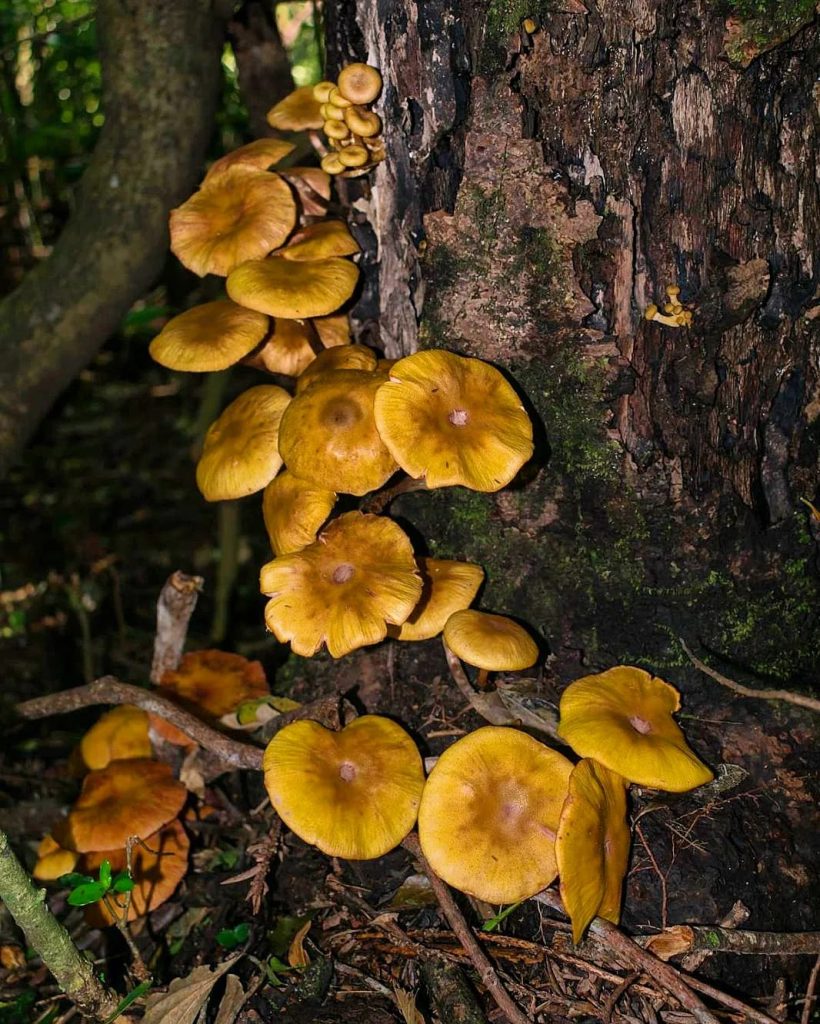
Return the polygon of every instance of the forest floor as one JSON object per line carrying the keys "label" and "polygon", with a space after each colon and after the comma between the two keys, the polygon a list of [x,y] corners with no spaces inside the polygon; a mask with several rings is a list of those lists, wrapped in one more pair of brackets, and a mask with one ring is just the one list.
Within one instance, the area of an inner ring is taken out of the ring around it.
{"label": "forest floor", "polygon": [[[238,567],[226,606],[220,609],[216,581],[222,564],[217,511],[200,500],[194,481],[192,454],[213,394],[203,380],[168,375],[149,361],[146,344],[159,311],[149,306],[72,386],[0,493],[2,700],[11,703],[74,686],[109,672],[128,682],[147,686],[159,590],[174,569],[200,574],[207,581],[189,630],[188,649],[218,646],[263,661],[273,692],[303,702],[343,693],[356,708],[396,717],[412,734],[427,757],[483,723],[451,682],[439,643],[383,644],[342,660],[289,658],[264,632],[257,568],[270,557],[257,498],[242,502],[238,525]],[[249,996],[242,1009],[232,1008],[219,978],[205,1019],[221,1021],[365,1022],[502,1021],[461,943],[439,912],[435,895],[411,854],[401,849],[371,863],[329,860],[291,834],[278,835],[259,773],[235,772],[216,777],[204,792],[211,816],[191,822],[192,868],[173,898],[131,930],[158,989],[202,966],[242,953],[235,970]],[[803,933],[817,927],[817,718],[804,708],[737,697],[706,677],[687,689],[683,726],[695,750],[719,771],[717,784],[680,796],[636,792],[630,809],[634,836],[621,925],[643,940],[675,925],[719,925],[758,932]],[[574,949],[564,917],[531,900],[478,937],[502,984],[530,1020],[593,1019],[617,1023],[695,1020],[647,968],[626,963],[596,937]],[[30,867],[37,845],[76,794],[77,784],[65,770],[71,751],[99,711],[91,710],[20,725],[4,709],[5,739],[0,756],[0,824]],[[671,961],[753,1007],[756,1021],[812,1020],[818,966],[816,935],[802,955],[726,953],[716,932],[712,948]],[[69,1020],[70,1012],[35,954],[14,954],[18,939],[7,920],[0,919],[0,1023]],[[67,890],[51,886],[49,905],[120,991],[128,990],[129,954],[117,930],[94,930],[66,900]],[[530,683],[542,707],[553,707],[565,683],[544,670]],[[257,913],[248,902],[249,873],[258,861],[270,887]],[[477,927],[497,910],[463,899],[460,909]],[[722,1020],[749,1020],[749,1010],[704,999]],[[247,378],[238,370],[224,383],[223,401],[242,389]]]}

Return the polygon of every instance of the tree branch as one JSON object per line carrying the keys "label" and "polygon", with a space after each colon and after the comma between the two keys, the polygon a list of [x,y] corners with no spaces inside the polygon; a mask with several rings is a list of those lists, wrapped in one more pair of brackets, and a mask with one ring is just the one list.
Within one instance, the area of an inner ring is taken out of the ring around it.
{"label": "tree branch", "polygon": [[99,0],[97,17],[104,82],[103,102],[106,118],[94,155],[80,185],[76,208],[48,260],[29,273],[19,288],[0,304],[0,334],[4,341],[4,358],[0,373],[0,475],[13,462],[54,400],[114,331],[131,305],[150,285],[163,264],[168,245],[168,211],[185,198],[196,181],[212,126],[220,78],[220,51],[223,28],[207,0]]}

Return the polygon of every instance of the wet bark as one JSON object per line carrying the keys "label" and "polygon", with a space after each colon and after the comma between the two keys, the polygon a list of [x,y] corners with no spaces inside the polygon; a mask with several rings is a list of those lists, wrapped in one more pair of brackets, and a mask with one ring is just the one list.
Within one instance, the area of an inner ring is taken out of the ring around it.
{"label": "wet bark", "polygon": [[144,292],[163,265],[168,245],[167,213],[194,187],[210,133],[220,79],[219,60],[223,26],[208,0],[101,0],[97,14],[104,79],[103,108],[107,118],[92,160],[81,182],[74,213],[49,258],[30,273],[19,288],[0,304],[4,357],[0,375],[0,473],[11,463],[54,400],[113,332],[134,300]]}

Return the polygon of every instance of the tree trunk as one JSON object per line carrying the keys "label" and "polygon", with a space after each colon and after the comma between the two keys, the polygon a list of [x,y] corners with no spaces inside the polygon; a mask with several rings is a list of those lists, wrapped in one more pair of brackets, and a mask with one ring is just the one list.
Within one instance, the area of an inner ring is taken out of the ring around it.
{"label": "tree trunk", "polygon": [[168,253],[168,211],[185,198],[195,184],[210,133],[220,81],[220,47],[224,29],[209,0],[99,0],[97,16],[104,81],[103,101],[106,120],[90,166],[83,177],[74,213],[50,257],[27,276],[20,287],[0,304],[0,330],[5,354],[0,372],[0,474],[11,463],[54,400],[96,353],[117,326],[133,302],[147,290]]}

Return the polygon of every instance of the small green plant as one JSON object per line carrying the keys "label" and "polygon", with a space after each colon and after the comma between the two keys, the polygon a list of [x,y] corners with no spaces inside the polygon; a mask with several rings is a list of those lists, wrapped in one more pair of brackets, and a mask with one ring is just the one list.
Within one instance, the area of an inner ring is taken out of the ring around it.
{"label": "small green plant", "polygon": [[119,872],[116,876],[112,876],[110,860],[102,860],[96,881],[92,876],[79,873],[70,873],[62,876],[59,880],[60,884],[70,887],[71,891],[68,897],[68,903],[73,906],[81,907],[95,903],[101,900],[108,902],[108,895],[113,894],[121,895],[131,892],[134,888],[134,882],[127,871]]}
{"label": "small green plant", "polygon": [[482,927],[482,932],[489,933],[497,930],[503,921],[519,907],[523,901],[518,901],[509,905],[497,914],[483,922]]}
{"label": "small green plant", "polygon": [[231,928],[223,928],[217,933],[216,940],[225,950],[233,950],[248,940],[250,933],[250,925],[246,922],[242,922]]}

